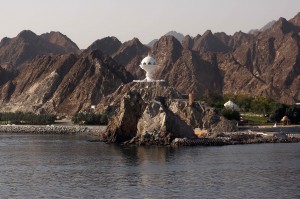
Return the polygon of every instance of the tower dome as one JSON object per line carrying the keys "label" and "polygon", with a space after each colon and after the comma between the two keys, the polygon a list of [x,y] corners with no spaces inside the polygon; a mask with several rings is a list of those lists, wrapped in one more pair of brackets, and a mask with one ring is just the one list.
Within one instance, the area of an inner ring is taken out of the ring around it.
{"label": "tower dome", "polygon": [[156,65],[156,60],[152,57],[149,55],[143,59],[141,63],[141,65]]}
{"label": "tower dome", "polygon": [[146,74],[146,78],[145,81],[154,81],[153,76],[153,74],[156,68],[157,68],[157,64],[155,59],[148,54],[148,56],[143,59],[140,65],[140,66],[144,71],[145,69]]}

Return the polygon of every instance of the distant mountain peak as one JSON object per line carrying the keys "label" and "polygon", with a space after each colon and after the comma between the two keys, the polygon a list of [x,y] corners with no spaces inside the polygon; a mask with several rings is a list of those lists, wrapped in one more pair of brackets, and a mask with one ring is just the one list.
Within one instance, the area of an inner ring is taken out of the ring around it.
{"label": "distant mountain peak", "polygon": [[171,35],[175,37],[179,42],[183,42],[182,41],[184,37],[185,36],[181,33],[177,32],[173,30],[174,31],[170,31],[164,35]]}
{"label": "distant mountain peak", "polygon": [[17,36],[17,37],[25,39],[25,40],[30,39],[37,37],[37,35],[33,32],[30,30],[24,30],[20,32]]}
{"label": "distant mountain peak", "polygon": [[288,22],[285,18],[281,17],[274,23],[274,25],[270,28],[272,29],[276,30],[274,31],[280,30],[284,33],[287,33],[291,31],[292,29],[292,24]]}
{"label": "distant mountain peak", "polygon": [[[184,37],[185,36],[181,33],[177,32],[173,30],[171,31],[170,31],[165,34],[164,35],[164,36],[168,36],[170,35],[174,37],[181,43],[183,41]],[[159,40],[157,39],[155,39],[151,41],[146,45],[152,48],[154,44]]]}
{"label": "distant mountain peak", "polygon": [[122,44],[116,37],[112,36],[110,36],[100,39],[97,40],[90,45],[87,49],[88,50],[101,50],[101,51],[106,53],[110,55],[111,56],[118,51],[118,50]]}
{"label": "distant mountain peak", "polygon": [[261,28],[259,29],[253,29],[248,32],[248,34],[255,34],[261,32],[262,32],[271,28],[276,22],[277,21],[273,20],[269,22]]}
{"label": "distant mountain peak", "polygon": [[290,21],[290,22],[296,26],[300,26],[300,12],[298,12],[297,15],[294,16]]}
{"label": "distant mountain peak", "polygon": [[45,33],[39,36],[42,38],[52,44],[57,45],[65,49],[67,49],[67,51],[75,52],[79,50],[78,46],[69,38],[65,35],[58,31],[52,31],[49,33]]}
{"label": "distant mountain peak", "polygon": [[205,31],[205,33],[201,36],[203,37],[208,36],[212,36],[213,35],[211,30],[209,30]]}

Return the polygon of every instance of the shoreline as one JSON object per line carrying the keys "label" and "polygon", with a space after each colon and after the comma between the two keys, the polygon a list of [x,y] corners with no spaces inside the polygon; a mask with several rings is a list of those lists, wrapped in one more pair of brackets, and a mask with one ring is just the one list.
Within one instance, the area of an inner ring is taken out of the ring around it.
{"label": "shoreline", "polygon": [[[198,138],[194,139],[180,138],[176,138],[169,144],[172,146],[222,146],[227,145],[248,144],[271,143],[300,143],[300,126],[286,126],[273,128],[271,127],[262,127],[248,126],[246,127],[242,127],[239,131],[233,132],[224,132],[222,137],[210,138]],[[52,125],[0,125],[0,134],[5,134],[9,133],[14,134],[22,134],[45,135],[86,135],[91,136],[99,138],[98,139],[88,140],[94,142],[102,142],[101,135],[105,130],[107,126],[80,126],[76,125],[70,126],[60,125],[56,126]],[[142,145],[156,145],[150,142],[141,144]],[[124,145],[139,145],[135,143],[130,143],[128,142]],[[278,136],[275,135],[282,135]]]}

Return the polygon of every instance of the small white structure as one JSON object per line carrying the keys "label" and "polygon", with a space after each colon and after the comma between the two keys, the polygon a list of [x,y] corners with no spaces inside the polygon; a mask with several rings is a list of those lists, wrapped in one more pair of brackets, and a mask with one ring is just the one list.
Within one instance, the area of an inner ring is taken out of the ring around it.
{"label": "small white structure", "polygon": [[153,81],[153,74],[158,65],[157,64],[155,59],[148,54],[148,56],[143,59],[140,65],[141,68],[146,71],[146,76],[145,81]]}
{"label": "small white structure", "polygon": [[233,109],[231,110],[239,111],[240,110],[238,106],[239,105],[237,105],[230,100],[224,104],[224,107],[228,109]]}
{"label": "small white structure", "polygon": [[165,80],[154,80],[153,77],[154,73],[158,66],[156,60],[148,54],[149,55],[142,60],[140,65],[139,65],[141,69],[145,70],[146,74],[146,78],[143,80],[134,80],[134,82],[165,82]]}

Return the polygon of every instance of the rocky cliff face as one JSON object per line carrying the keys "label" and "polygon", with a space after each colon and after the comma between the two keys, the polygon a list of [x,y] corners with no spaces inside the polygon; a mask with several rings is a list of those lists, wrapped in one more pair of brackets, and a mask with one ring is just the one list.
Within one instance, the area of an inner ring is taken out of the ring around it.
{"label": "rocky cliff face", "polygon": [[282,18],[281,18],[269,29],[259,34],[251,41],[242,43],[233,53],[225,56],[219,56],[219,65],[224,75],[224,80],[223,93],[233,92],[246,93],[271,97],[277,100],[285,103],[292,104],[300,100],[299,88],[300,82],[300,71],[299,66],[300,62],[300,40],[298,27]]}
{"label": "rocky cliff face", "polygon": [[72,54],[45,56],[37,57],[22,70],[16,78],[8,82],[0,87],[1,93],[1,102],[6,105],[1,107],[0,111],[23,111],[44,112],[70,114],[83,110],[87,110],[92,105],[97,105],[103,97],[113,92],[122,84],[132,81],[132,76],[121,66],[108,56],[103,54],[99,51],[89,51],[80,55]]}
{"label": "rocky cliff face", "polygon": [[11,39],[9,38],[3,38],[0,43],[0,64],[2,68],[6,68],[10,70],[18,68],[23,64],[31,60],[35,57],[39,55],[43,55],[51,53],[56,54],[60,54],[68,52],[76,52],[79,50],[75,43],[73,42],[64,35],[60,33],[56,32],[47,33],[40,36],[37,35],[31,31],[27,30],[24,30],[17,35],[17,37]]}

